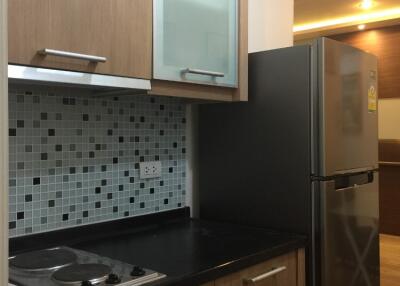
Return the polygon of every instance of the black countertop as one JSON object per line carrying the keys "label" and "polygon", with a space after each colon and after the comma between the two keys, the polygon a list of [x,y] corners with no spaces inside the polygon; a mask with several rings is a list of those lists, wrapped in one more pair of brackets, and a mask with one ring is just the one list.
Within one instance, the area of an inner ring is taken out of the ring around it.
{"label": "black countertop", "polygon": [[95,241],[89,241],[72,246],[74,247],[96,253],[136,265],[140,265],[166,274],[171,278],[158,285],[192,285],[209,281],[251,265],[305,246],[305,238],[273,232],[266,230],[198,220],[185,219],[176,222],[151,229],[132,235],[128,234]]}
{"label": "black countertop", "polygon": [[[192,219],[185,217],[171,219],[167,217],[163,222],[147,225],[141,225],[139,229],[128,231],[120,231],[112,224],[113,229],[108,229],[106,225],[99,225],[95,230],[92,226],[90,233],[86,231],[87,227],[81,227],[81,231],[69,230],[46,235],[41,234],[23,238],[11,239],[10,244],[10,253],[17,253],[37,248],[49,247],[61,244],[92,252],[135,265],[139,265],[168,275],[168,278],[151,285],[197,285],[229,274],[255,264],[306,246],[307,241],[305,237],[275,232],[270,230]],[[39,244],[37,239],[41,239]],[[46,244],[42,241],[46,239]]]}

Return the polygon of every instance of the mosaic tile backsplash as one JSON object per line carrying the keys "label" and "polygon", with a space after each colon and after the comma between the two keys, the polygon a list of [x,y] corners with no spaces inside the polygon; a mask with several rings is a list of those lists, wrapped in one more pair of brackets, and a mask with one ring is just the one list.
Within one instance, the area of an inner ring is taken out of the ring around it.
{"label": "mosaic tile backsplash", "polygon": [[[10,179],[9,214],[9,233],[11,237],[19,236],[79,225],[152,213],[182,207],[185,203],[185,170],[186,166],[185,151],[185,103],[179,99],[138,95],[103,98],[94,98],[92,94],[71,89],[30,88],[25,86],[10,87],[9,100]],[[139,179],[139,161],[162,161],[162,177],[154,179]]]}

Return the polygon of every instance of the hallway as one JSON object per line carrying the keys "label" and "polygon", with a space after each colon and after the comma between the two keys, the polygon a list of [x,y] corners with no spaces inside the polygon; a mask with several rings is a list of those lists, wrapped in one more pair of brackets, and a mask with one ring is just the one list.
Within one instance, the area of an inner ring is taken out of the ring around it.
{"label": "hallway", "polygon": [[387,235],[381,235],[381,286],[400,286],[400,237]]}

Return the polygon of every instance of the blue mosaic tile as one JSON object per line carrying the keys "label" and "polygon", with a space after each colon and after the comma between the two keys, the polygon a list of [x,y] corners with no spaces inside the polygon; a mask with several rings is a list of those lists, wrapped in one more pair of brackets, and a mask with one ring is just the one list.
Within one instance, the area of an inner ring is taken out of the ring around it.
{"label": "blue mosaic tile", "polygon": [[[183,207],[185,202],[186,137],[185,103],[181,99],[143,95],[124,96],[109,98],[96,98],[88,91],[84,92],[71,89],[58,89],[30,87],[20,85],[10,87],[9,99],[10,187],[9,233],[12,237],[110,220],[147,214]],[[139,178],[139,163],[147,161],[162,161],[162,174],[160,178],[143,180]]]}

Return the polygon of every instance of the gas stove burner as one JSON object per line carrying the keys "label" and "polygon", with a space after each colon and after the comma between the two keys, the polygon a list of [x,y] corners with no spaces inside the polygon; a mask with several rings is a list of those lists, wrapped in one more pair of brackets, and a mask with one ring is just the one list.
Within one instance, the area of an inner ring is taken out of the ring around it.
{"label": "gas stove burner", "polygon": [[96,284],[106,281],[112,271],[110,267],[106,265],[102,264],[94,264],[74,264],[62,268],[53,273],[52,280],[61,285],[78,285],[76,286],[85,285],[82,283],[86,283],[87,285]]}
{"label": "gas stove burner", "polygon": [[53,248],[55,249],[50,249],[35,251],[18,255],[14,257],[9,259],[9,264],[12,268],[28,272],[32,272],[53,271],[58,269],[72,264],[76,262],[77,258],[76,254],[70,250],[59,248]]}

